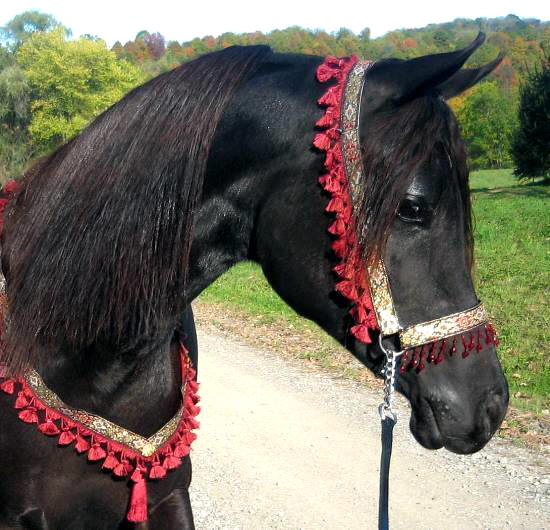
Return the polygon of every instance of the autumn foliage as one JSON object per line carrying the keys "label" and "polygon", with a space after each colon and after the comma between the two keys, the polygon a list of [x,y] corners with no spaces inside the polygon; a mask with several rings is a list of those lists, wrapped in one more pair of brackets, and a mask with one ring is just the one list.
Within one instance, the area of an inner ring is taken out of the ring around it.
{"label": "autumn foliage", "polygon": [[32,11],[17,16],[0,29],[0,180],[20,174],[27,160],[55,147],[79,132],[90,120],[135,85],[205,53],[235,45],[267,44],[279,52],[344,56],[352,54],[373,60],[389,57],[405,59],[427,54],[451,51],[464,46],[473,40],[480,28],[488,35],[487,42],[470,60],[467,66],[476,67],[493,59],[502,51],[506,58],[486,82],[450,102],[456,113],[469,149],[470,161],[473,167],[506,167],[511,164],[510,143],[517,127],[518,90],[529,72],[542,60],[544,47],[550,48],[550,22],[520,18],[513,15],[494,19],[457,19],[450,23],[430,25],[424,28],[393,31],[373,40],[367,27],[357,34],[345,28],[332,33],[293,27],[268,33],[256,32],[239,34],[227,32],[217,36],[209,35],[187,41],[166,41],[159,32],[140,31],[132,41],[115,43],[109,50],[102,39],[89,35],[70,40],[71,31],[49,15]]}

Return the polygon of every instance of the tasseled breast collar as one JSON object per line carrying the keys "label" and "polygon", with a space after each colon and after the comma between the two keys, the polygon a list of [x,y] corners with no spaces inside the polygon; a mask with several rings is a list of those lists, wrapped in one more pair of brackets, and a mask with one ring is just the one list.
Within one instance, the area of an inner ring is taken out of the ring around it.
{"label": "tasseled breast collar", "polygon": [[[194,419],[201,409],[195,405],[199,401],[196,372],[192,366],[187,349],[180,344],[182,404],[175,416],[159,430],[148,438],[143,437],[92,413],[75,409],[64,403],[44,382],[36,370],[30,370],[21,378],[8,378],[6,367],[0,364],[0,390],[14,397],[14,406],[21,421],[34,426],[45,435],[57,439],[57,445],[61,447],[73,446],[77,453],[86,454],[89,461],[97,463],[117,477],[128,477],[133,484],[127,517],[130,522],[144,522],[148,519],[147,480],[160,480],[183,463],[183,458],[189,454],[191,444],[197,437],[192,431],[198,428],[200,424]],[[7,306],[4,281],[0,273],[0,319],[6,314]],[[0,199],[0,231],[2,227],[2,214],[8,199]],[[4,193],[10,194],[17,186],[11,181],[4,188]]]}
{"label": "tasseled breast collar", "polygon": [[182,377],[182,404],[175,416],[151,437],[145,438],[103,418],[85,411],[75,409],[65,404],[53,391],[49,389],[36,371],[31,370],[23,377],[15,379],[4,377],[0,365],[0,390],[15,397],[14,406],[19,412],[18,417],[22,422],[35,425],[41,433],[56,439],[58,446],[73,446],[77,453],[86,453],[88,461],[101,463],[102,470],[108,470],[118,477],[129,477],[133,484],[127,519],[133,522],[147,521],[147,494],[146,483],[148,479],[158,480],[164,478],[168,471],[175,469],[183,463],[182,458],[189,454],[191,444],[197,436],[191,431],[198,428],[200,424],[193,418],[199,413],[196,374],[191,365],[187,350],[182,344],[180,350]]}

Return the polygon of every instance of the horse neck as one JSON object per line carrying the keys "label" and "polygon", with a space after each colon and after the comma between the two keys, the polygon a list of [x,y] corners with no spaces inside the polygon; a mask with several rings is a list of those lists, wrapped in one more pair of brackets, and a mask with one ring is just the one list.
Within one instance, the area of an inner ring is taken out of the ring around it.
{"label": "horse neck", "polygon": [[324,237],[323,201],[317,180],[322,166],[322,158],[311,150],[315,123],[322,113],[315,103],[325,88],[315,82],[315,71],[322,58],[274,54],[235,95],[228,105],[220,122],[211,148],[205,176],[201,205],[196,215],[185,301],[190,302],[205,288],[233,265],[244,260],[258,261],[267,270],[275,263],[267,247],[275,239],[266,227],[270,222],[286,234],[295,230],[288,222],[289,213],[293,215],[300,201],[311,221],[309,207],[320,220],[319,241]]}
{"label": "horse neck", "polygon": [[74,353],[60,349],[55,352],[40,352],[37,369],[48,387],[56,393],[66,403],[74,408],[84,410],[105,418],[134,432],[147,436],[153,434],[175,414],[181,404],[181,395],[179,390],[181,383],[179,349],[179,343],[168,338],[155,345],[144,345],[129,353],[117,352],[115,348],[93,346],[85,352]]}

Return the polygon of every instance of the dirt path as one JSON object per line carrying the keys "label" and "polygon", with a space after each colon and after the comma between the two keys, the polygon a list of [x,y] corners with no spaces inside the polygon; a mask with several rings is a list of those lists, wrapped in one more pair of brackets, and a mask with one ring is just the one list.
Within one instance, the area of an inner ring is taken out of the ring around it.
{"label": "dirt path", "polygon": [[[271,353],[251,348],[221,336],[203,333],[199,332],[199,376],[202,398],[201,427],[193,454],[194,476],[192,486],[192,498],[197,529],[375,529],[379,454],[379,421],[375,410],[381,397],[361,384],[327,375]],[[428,451],[421,448],[409,434],[407,405],[402,399],[399,403],[400,420],[396,427],[391,482],[391,527],[397,529],[550,528],[550,465],[536,454],[496,440],[478,455],[462,457],[443,451]]]}

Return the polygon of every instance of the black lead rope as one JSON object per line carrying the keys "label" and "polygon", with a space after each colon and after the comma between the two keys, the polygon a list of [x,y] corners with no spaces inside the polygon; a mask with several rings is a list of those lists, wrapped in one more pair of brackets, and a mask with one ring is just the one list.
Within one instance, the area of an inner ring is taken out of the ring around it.
{"label": "black lead rope", "polygon": [[389,478],[390,464],[392,451],[393,429],[396,423],[393,418],[386,416],[381,422],[381,440],[382,448],[380,464],[379,508],[378,519],[378,526],[379,530],[389,530],[388,506]]}
{"label": "black lead rope", "polygon": [[393,430],[397,420],[397,414],[393,407],[393,400],[395,385],[395,379],[398,372],[401,352],[394,352],[393,350],[385,348],[382,342],[382,335],[380,335],[379,340],[380,347],[386,356],[386,362],[384,370],[384,400],[379,408],[379,412],[381,420],[381,443],[382,447],[380,465],[379,503],[378,524],[379,530],[389,530],[388,500],[389,494],[389,477],[393,438]]}

